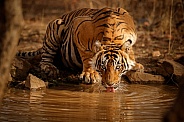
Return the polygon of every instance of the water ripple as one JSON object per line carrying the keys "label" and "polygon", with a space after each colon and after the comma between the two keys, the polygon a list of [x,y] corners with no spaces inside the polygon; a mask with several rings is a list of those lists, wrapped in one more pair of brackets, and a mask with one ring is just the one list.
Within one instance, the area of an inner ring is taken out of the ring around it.
{"label": "water ripple", "polygon": [[[78,121],[82,122],[107,121],[117,122],[121,121],[130,122],[128,121],[142,122],[147,121],[152,122],[160,122],[163,115],[168,108],[172,105],[175,98],[177,92],[177,88],[170,86],[161,85],[159,86],[144,85],[134,84],[122,84],[121,89],[115,93],[111,93],[101,92],[91,92],[92,87],[91,89],[88,85],[88,90],[84,90],[84,88],[81,88],[83,86],[77,86],[81,89],[76,90],[58,89],[48,89],[37,91],[33,91],[14,89],[9,89],[5,95],[2,104],[0,111],[0,121],[10,121],[14,122],[25,121],[53,121],[57,122]],[[87,92],[80,92],[82,91],[89,91]]]}

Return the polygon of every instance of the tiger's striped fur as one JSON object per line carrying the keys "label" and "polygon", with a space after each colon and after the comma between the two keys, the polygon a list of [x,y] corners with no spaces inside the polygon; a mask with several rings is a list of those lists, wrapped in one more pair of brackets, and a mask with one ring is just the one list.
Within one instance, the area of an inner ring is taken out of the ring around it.
{"label": "tiger's striped fur", "polygon": [[45,37],[41,51],[40,50],[42,59],[40,63],[41,69],[47,73],[51,76],[56,77],[58,73],[58,69],[53,65],[54,59],[56,55],[61,55],[61,62],[64,66],[74,68],[82,68],[82,72],[79,78],[84,79],[84,83],[94,83],[100,81],[107,87],[116,87],[119,82],[122,75],[133,68],[137,67],[142,70],[143,66],[135,62],[134,53],[132,49],[132,46],[136,41],[137,36],[135,30],[135,26],[132,17],[128,13],[128,12],[121,8],[113,9],[109,8],[97,9],[89,9],[85,8],[83,9],[76,10],[62,16],[61,17],[50,22],[47,28]]}

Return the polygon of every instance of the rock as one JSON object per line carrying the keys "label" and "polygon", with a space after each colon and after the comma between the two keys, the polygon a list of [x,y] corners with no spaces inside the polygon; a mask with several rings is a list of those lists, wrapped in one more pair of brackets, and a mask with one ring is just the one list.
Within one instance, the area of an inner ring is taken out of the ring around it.
{"label": "rock", "polygon": [[133,83],[147,84],[154,83],[163,84],[165,80],[164,77],[163,77],[160,75],[153,75],[148,73],[144,73],[131,71],[126,74],[126,75],[132,84]]}
{"label": "rock", "polygon": [[161,55],[160,51],[153,51],[152,53],[152,57],[157,57],[161,56]]}
{"label": "rock", "polygon": [[164,77],[173,78],[171,79],[179,83],[181,81],[180,79],[183,74],[184,76],[184,67],[183,65],[179,63],[174,61],[175,60],[163,59],[159,61],[160,67],[158,70],[158,72],[164,76]]}
{"label": "rock", "polygon": [[168,112],[164,115],[163,122],[184,122],[184,93],[183,95],[184,91],[184,75],[182,76],[181,76],[179,80],[180,80],[179,85],[179,90],[177,96],[173,105]]}
{"label": "rock", "polygon": [[29,88],[30,89],[35,89],[46,88],[46,86],[43,80],[42,80],[31,74],[29,74],[25,82],[25,87]]}
{"label": "rock", "polygon": [[184,65],[184,56],[180,56],[179,58],[175,60],[177,62],[183,65]]}
{"label": "rock", "polygon": [[9,72],[8,77],[8,82],[11,82],[12,80],[11,74]]}
{"label": "rock", "polygon": [[12,63],[12,67],[11,68],[10,73],[13,79],[14,79],[18,81],[24,81],[27,77],[29,73],[30,67],[31,69],[31,64],[25,60],[20,58],[15,58]]}

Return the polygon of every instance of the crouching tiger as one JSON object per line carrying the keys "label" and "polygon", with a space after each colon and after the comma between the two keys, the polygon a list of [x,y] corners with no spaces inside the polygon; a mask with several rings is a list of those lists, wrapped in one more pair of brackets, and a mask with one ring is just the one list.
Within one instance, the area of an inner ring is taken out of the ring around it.
{"label": "crouching tiger", "polygon": [[[40,66],[43,71],[50,76],[55,77],[59,74],[59,70],[54,64],[54,59],[57,55],[61,55],[61,62],[65,67],[69,67],[75,69],[82,68],[82,72],[80,75],[80,79],[82,79],[84,83],[93,83],[100,82],[107,88],[117,88],[121,79],[121,76],[126,74],[126,72],[132,69],[137,69],[143,71],[144,67],[140,64],[135,62],[134,53],[132,47],[136,41],[137,35],[136,37],[135,26],[132,18],[127,11],[121,8],[113,9],[109,8],[97,9],[90,9],[84,8],[62,15],[61,17],[50,22],[47,28],[42,48],[32,53],[34,55],[41,55],[41,59]],[[21,57],[27,56],[25,52],[23,56],[21,52],[17,52],[17,56]]]}

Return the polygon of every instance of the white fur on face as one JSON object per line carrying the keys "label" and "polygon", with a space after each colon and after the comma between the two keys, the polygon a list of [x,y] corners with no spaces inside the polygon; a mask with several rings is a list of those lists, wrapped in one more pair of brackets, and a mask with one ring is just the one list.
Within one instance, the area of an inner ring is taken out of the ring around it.
{"label": "white fur on face", "polygon": [[[120,72],[120,76],[125,74],[125,73],[133,68],[134,65],[135,67],[135,61],[129,59],[129,58],[128,54],[120,50],[118,50],[117,49],[118,55],[115,61],[114,62],[114,66],[120,65],[118,66],[123,66],[123,69],[121,74]],[[97,71],[100,71],[101,70],[101,66],[104,65],[105,68],[109,59],[107,59],[107,56],[106,58],[104,52],[107,50],[100,50],[100,51],[96,53],[89,63],[90,63],[92,68]],[[119,63],[122,62],[122,64]]]}

